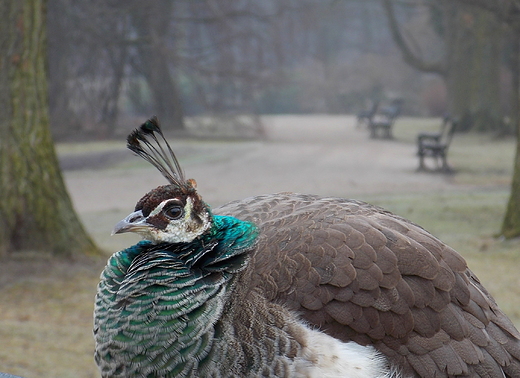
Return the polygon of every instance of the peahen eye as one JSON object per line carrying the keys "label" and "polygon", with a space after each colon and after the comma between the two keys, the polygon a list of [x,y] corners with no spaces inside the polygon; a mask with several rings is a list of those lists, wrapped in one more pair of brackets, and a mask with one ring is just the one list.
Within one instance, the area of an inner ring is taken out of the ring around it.
{"label": "peahen eye", "polygon": [[178,219],[184,214],[184,212],[183,207],[182,207],[178,205],[174,205],[164,209],[163,212],[167,217],[173,220]]}

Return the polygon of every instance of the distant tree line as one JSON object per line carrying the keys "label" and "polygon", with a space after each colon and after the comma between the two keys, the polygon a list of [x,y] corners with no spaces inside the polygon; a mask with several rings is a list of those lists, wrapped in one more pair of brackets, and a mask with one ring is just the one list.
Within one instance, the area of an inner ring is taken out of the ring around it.
{"label": "distant tree line", "polygon": [[[402,1],[398,0],[198,0],[93,0],[85,3],[68,0],[48,0],[50,113],[55,137],[88,134],[98,138],[112,136],[122,115],[147,116],[155,112],[167,127],[183,129],[185,115],[235,113],[352,113],[361,110],[367,98],[402,97],[405,101],[405,113],[419,115],[441,115],[448,112],[461,118],[462,128],[507,133],[513,129],[509,117],[514,107],[510,99],[514,43],[513,30],[494,13],[463,1],[437,0]],[[412,68],[408,68],[400,62],[399,51]]]}
{"label": "distant tree line", "polygon": [[[85,3],[68,0],[48,0],[50,111],[54,134],[58,137],[88,133],[95,137],[105,137],[114,134],[114,126],[121,114],[158,115],[168,127],[183,128],[184,115],[246,112],[269,113],[356,112],[362,107],[366,98],[381,90],[400,91],[403,84],[396,81],[404,74],[388,75],[388,64],[396,64],[396,51],[385,23],[385,15],[379,1],[291,0],[202,0],[198,1],[180,0],[93,0]],[[391,59],[373,59],[391,54]]]}

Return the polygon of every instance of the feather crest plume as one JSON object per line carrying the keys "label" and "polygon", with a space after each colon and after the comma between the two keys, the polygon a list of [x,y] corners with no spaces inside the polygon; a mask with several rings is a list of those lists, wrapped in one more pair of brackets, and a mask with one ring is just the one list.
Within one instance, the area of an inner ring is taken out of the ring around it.
{"label": "feather crest plume", "polygon": [[129,134],[127,138],[127,148],[129,149],[158,169],[165,178],[172,184],[180,186],[192,185],[191,180],[186,180],[182,169],[172,149],[164,136],[159,124],[157,117],[153,116],[139,127]]}

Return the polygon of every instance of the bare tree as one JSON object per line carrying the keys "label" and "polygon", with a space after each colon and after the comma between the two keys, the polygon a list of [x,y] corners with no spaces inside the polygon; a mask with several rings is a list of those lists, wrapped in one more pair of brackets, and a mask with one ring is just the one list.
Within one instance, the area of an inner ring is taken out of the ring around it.
{"label": "bare tree", "polygon": [[514,171],[511,186],[511,190],[506,212],[501,229],[501,234],[508,238],[512,238],[520,236],[520,25],[518,21],[509,23],[513,29],[515,37],[513,43],[512,62],[513,72],[512,79],[513,85],[512,96],[512,119],[513,123],[516,127],[516,151],[514,163]]}
{"label": "bare tree", "polygon": [[[67,0],[49,0],[51,111],[51,119],[56,122],[54,132],[59,136],[81,132],[97,137],[112,135],[122,105],[132,109],[141,116],[157,113],[168,127],[183,128],[183,114],[253,113],[257,111],[345,111],[344,104],[337,100],[344,89],[340,84],[345,76],[337,67],[345,62],[342,51],[347,47],[367,51],[371,44],[386,45],[378,41],[382,33],[377,21],[371,24],[364,20],[378,8],[378,3],[362,4],[351,1],[339,2],[332,0],[268,0],[260,2],[252,0],[204,0],[200,1],[170,0],[150,1],[94,0],[85,4]],[[364,33],[352,32],[356,27],[364,27]],[[358,20],[358,14],[364,14],[363,23]]]}
{"label": "bare tree", "polygon": [[[60,135],[78,131],[100,137],[113,135],[118,115],[122,112],[143,117],[155,112],[167,127],[183,128],[183,115],[204,115],[268,112],[338,112],[357,111],[367,96],[375,89],[388,87],[391,91],[413,92],[405,87],[411,80],[397,81],[395,71],[389,75],[389,56],[399,65],[396,52],[384,23],[384,15],[379,2],[351,0],[218,0],[191,1],[187,0],[93,0],[89,2],[76,2],[69,0],[50,0],[50,52],[51,118],[56,121],[55,132]],[[420,96],[415,96],[406,104],[414,102],[420,112]],[[407,76],[415,73],[406,67]]]}
{"label": "bare tree", "polygon": [[405,61],[421,71],[436,73],[445,79],[448,95],[448,112],[461,120],[458,126],[462,129],[469,129],[501,131],[503,125],[500,98],[500,83],[499,76],[501,47],[503,39],[503,29],[495,16],[486,11],[462,3],[445,0],[436,0],[422,3],[422,7],[430,7],[433,21],[445,44],[445,54],[436,61],[429,61],[421,56],[420,51],[412,36],[404,34],[400,27],[395,10],[395,0],[382,0],[394,40],[401,50]]}
{"label": "bare tree", "polygon": [[143,76],[148,84],[152,99],[154,113],[162,119],[163,123],[174,129],[184,129],[183,107],[178,86],[178,60],[175,46],[177,42],[175,38],[169,39],[175,2],[171,0],[159,0],[147,3],[140,1],[126,2],[126,6],[130,5],[129,10],[132,28],[136,35],[134,45],[137,53],[131,61],[132,67],[135,72]]}
{"label": "bare tree", "polygon": [[129,53],[127,37],[130,27],[128,19],[116,1],[93,0],[88,2],[77,2],[69,0],[50,0],[48,10],[49,43],[50,111],[54,134],[59,138],[71,136],[86,135],[97,138],[113,136],[120,106],[119,102]]}
{"label": "bare tree", "polygon": [[[511,65],[513,74],[512,109],[512,115],[513,123],[516,127],[516,133],[517,141],[515,158],[514,163],[514,171],[511,186],[511,190],[506,212],[502,225],[501,234],[507,238],[520,237],[520,1],[516,0],[503,0],[499,1],[483,0],[475,0],[472,5],[481,7],[495,14],[512,29],[514,35],[513,48],[513,61]],[[465,3],[469,0],[457,0]]]}
{"label": "bare tree", "polygon": [[[457,0],[451,5],[463,5],[474,10],[477,9],[481,12],[487,11],[491,13],[502,22],[508,25],[514,36],[511,67],[513,82],[511,114],[512,122],[515,127],[517,144],[514,165],[514,171],[511,186],[511,190],[509,199],[500,234],[507,238],[512,238],[520,236],[520,0]],[[390,5],[388,0],[383,0],[387,8]],[[481,75],[485,77],[488,73],[484,70]]]}
{"label": "bare tree", "polygon": [[62,179],[49,130],[47,84],[45,64],[46,56],[46,43],[45,0],[5,0],[0,3],[0,13],[5,16],[0,26],[0,50],[4,53],[0,58],[0,137],[0,190],[2,197],[0,204],[0,255],[26,249],[50,252],[62,256],[97,252],[97,248],[86,233],[76,215]]}

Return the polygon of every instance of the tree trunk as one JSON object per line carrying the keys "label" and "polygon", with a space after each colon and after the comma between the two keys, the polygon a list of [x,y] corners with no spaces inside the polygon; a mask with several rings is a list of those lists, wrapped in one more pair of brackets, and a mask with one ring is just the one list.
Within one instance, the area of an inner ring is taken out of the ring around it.
{"label": "tree trunk", "polygon": [[459,118],[459,129],[465,130],[472,128],[485,131],[501,131],[501,114],[499,69],[500,65],[501,29],[495,15],[479,8],[472,7],[463,3],[450,0],[438,0],[433,3],[440,10],[443,19],[442,36],[445,42],[446,54],[443,62],[427,62],[417,55],[401,33],[392,0],[381,0],[388,19],[391,32],[394,40],[402,52],[403,58],[407,63],[421,71],[441,74],[445,80],[448,98],[448,112],[454,117]]}
{"label": "tree trunk", "polygon": [[[508,238],[520,237],[520,138],[517,138],[517,144],[514,168],[514,172],[511,187],[511,191],[502,227],[501,233],[504,237]],[[520,125],[517,121],[517,133],[520,133]]]}
{"label": "tree trunk", "polygon": [[495,15],[487,11],[480,10],[473,13],[476,20],[474,34],[476,42],[476,47],[474,55],[475,66],[473,80],[475,84],[474,92],[476,96],[473,101],[473,105],[472,112],[475,118],[473,125],[473,129],[481,131],[491,131],[500,132],[503,128],[502,116],[503,112],[500,100],[500,72],[504,34],[504,29],[497,19]]}
{"label": "tree trunk", "polygon": [[512,83],[513,87],[512,94],[512,120],[516,126],[517,138],[517,144],[514,165],[514,170],[511,188],[511,192],[502,226],[501,233],[506,238],[520,237],[520,26],[516,26],[515,32],[514,50],[512,54],[515,59],[511,66],[513,67],[512,74],[513,78]]}
{"label": "tree trunk", "polygon": [[23,250],[45,251],[56,255],[65,256],[86,253],[97,253],[98,249],[86,233],[77,217],[67,192],[60,172],[49,129],[47,84],[46,77],[46,43],[45,0],[2,0],[0,4],[0,14],[5,15],[0,25],[0,67],[0,172],[0,190],[2,197],[0,204],[0,256]]}
{"label": "tree trunk", "polygon": [[175,48],[168,47],[168,33],[173,4],[173,0],[162,0],[137,6],[133,9],[132,16],[133,24],[137,31],[142,42],[138,46],[140,65],[140,69],[148,84],[151,93],[155,113],[162,122],[165,128],[184,129],[184,114],[181,96],[177,81],[176,72],[170,72],[170,63],[173,62],[174,70],[179,69],[175,65],[176,55]]}
{"label": "tree trunk", "polygon": [[501,121],[500,86],[499,72],[502,35],[502,30],[494,15],[484,10],[463,4],[444,1],[443,12],[445,20],[445,38],[449,71],[446,80],[448,96],[449,113],[460,119],[459,128],[463,130],[472,129],[482,131],[501,131],[502,125]]}
{"label": "tree trunk", "polygon": [[511,186],[511,191],[505,216],[502,224],[501,235],[507,238],[520,237],[520,21],[519,14],[520,4],[517,2],[497,2],[493,0],[460,0],[458,1],[469,5],[486,9],[511,27],[514,32],[513,50],[511,53],[512,58],[511,67],[512,78],[511,113],[512,122],[516,127],[516,140],[517,142],[513,176]]}
{"label": "tree trunk", "polygon": [[400,50],[404,61],[411,66],[421,71],[440,74],[441,76],[445,76],[449,67],[447,67],[446,62],[440,61],[432,62],[428,62],[423,59],[420,56],[416,55],[405,39],[403,34],[401,32],[392,1],[393,0],[382,0],[382,4],[387,18],[391,34],[394,41]]}

